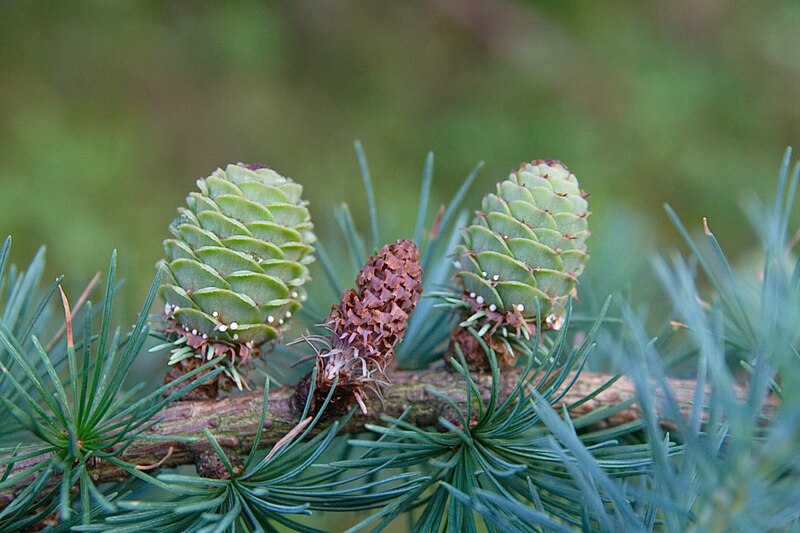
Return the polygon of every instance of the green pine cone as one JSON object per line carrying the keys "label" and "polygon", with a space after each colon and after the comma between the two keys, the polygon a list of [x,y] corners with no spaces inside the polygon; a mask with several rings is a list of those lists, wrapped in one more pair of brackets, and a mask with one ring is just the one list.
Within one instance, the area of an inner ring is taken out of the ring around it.
{"label": "green pine cone", "polygon": [[200,192],[191,192],[187,198],[188,208],[179,208],[179,215],[168,227],[174,238],[163,241],[167,259],[160,263],[165,272],[165,282],[159,291],[166,304],[165,315],[179,325],[180,329],[203,339],[219,340],[256,347],[277,337],[284,323],[300,306],[305,297],[302,286],[309,278],[308,264],[313,261],[315,237],[306,201],[301,199],[302,186],[270,169],[254,165],[230,165],[197,182]]}
{"label": "green pine cone", "polygon": [[539,308],[543,323],[556,328],[568,297],[575,287],[588,255],[585,242],[589,234],[587,222],[588,210],[587,196],[580,189],[576,177],[560,161],[544,160],[524,164],[506,180],[498,184],[496,193],[485,196],[472,224],[465,229],[462,243],[458,249],[457,276],[465,291],[463,296],[475,311],[484,310],[488,318],[502,326],[509,324],[517,327],[534,322]]}

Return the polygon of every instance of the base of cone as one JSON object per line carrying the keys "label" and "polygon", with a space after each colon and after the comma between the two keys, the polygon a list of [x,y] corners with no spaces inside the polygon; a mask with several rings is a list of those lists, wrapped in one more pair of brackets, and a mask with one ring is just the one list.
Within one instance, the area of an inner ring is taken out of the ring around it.
{"label": "base of cone", "polygon": [[[217,398],[220,388],[220,381],[227,378],[223,373],[214,378],[196,387],[177,399],[180,401],[213,400]],[[169,370],[164,379],[164,383],[168,384],[178,379],[203,365],[205,361],[201,358],[195,357],[191,357],[180,361],[169,367]],[[186,384],[181,383],[169,388],[164,392],[164,396],[168,396]],[[211,370],[207,370],[196,377],[200,377]]]}
{"label": "base of cone", "polygon": [[[195,466],[197,474],[202,477],[212,479],[230,479],[231,476],[221,458],[213,451],[208,451],[199,455],[195,461]],[[244,461],[240,456],[230,450],[226,450],[227,457],[233,468],[234,474],[238,474],[244,466]]]}
{"label": "base of cone", "polygon": [[[476,337],[468,330],[456,325],[451,332],[450,343],[447,358],[456,353],[456,344],[460,347],[468,368],[473,371],[482,372],[488,372],[491,368],[490,360],[484,348]],[[516,356],[508,344],[487,332],[482,338],[488,347],[494,351],[499,368],[515,366],[517,360]]]}
{"label": "base of cone", "polygon": [[[345,384],[339,384],[333,392],[323,414],[322,419],[333,419],[347,414],[352,406],[356,404],[362,405],[364,400],[358,401],[359,395],[363,396],[363,389],[359,386],[353,386]],[[297,384],[293,400],[294,407],[299,414],[303,412],[311,394],[311,383],[312,373],[309,373]],[[322,382],[315,385],[311,399],[308,416],[316,415],[322,407],[331,392],[332,383]]]}

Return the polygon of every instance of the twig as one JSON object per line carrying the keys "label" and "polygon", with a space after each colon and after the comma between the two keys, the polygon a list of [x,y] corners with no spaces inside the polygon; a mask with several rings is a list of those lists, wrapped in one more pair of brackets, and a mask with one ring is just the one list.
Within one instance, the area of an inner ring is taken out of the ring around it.
{"label": "twig", "polygon": [[155,469],[163,466],[166,461],[171,457],[174,451],[174,446],[170,446],[165,456],[157,462],[148,464],[137,464],[135,468],[141,471],[146,471]]}

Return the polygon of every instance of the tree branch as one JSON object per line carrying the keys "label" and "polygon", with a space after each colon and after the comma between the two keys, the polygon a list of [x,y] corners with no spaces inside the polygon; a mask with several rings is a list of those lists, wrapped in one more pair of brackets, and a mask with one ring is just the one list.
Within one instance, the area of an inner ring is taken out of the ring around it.
{"label": "tree branch", "polygon": [[[120,459],[145,469],[193,464],[199,456],[211,448],[203,434],[207,427],[223,447],[237,454],[246,455],[252,446],[261,412],[263,391],[254,391],[217,400],[177,401],[164,408],[158,416],[159,422],[120,454]],[[441,370],[399,371],[392,374],[392,385],[384,392],[383,407],[377,398],[368,403],[369,415],[356,413],[340,431],[347,433],[364,432],[366,424],[379,423],[381,414],[397,417],[407,408],[411,408],[405,420],[417,426],[430,426],[436,424],[439,417],[448,415],[448,406],[425,388],[436,388],[462,406],[466,400],[465,384],[461,375]],[[293,387],[285,386],[270,391],[268,408],[261,440],[261,447],[273,446],[298,424],[300,415],[295,406]],[[635,387],[631,380],[623,376],[593,398],[570,409],[571,415],[577,417],[601,408],[620,405],[635,398]],[[596,391],[608,382],[610,375],[583,371],[579,378],[554,408],[573,405]],[[695,391],[695,380],[669,380],[672,393],[685,415],[690,412]],[[99,483],[126,478],[126,472],[106,461],[98,461],[90,467],[91,477]],[[602,422],[610,427],[635,420],[641,415],[638,406],[633,402]],[[507,370],[501,374],[501,396],[507,397],[519,379],[519,371]],[[0,491],[0,510],[13,501],[15,494],[31,481],[27,480],[16,487]],[[483,373],[474,377],[477,386],[488,397],[492,377]],[[770,395],[764,406],[764,415],[768,417],[777,413],[778,399]],[[12,474],[32,466],[43,458],[36,458],[14,464]],[[322,420],[315,429],[320,432],[333,420]],[[746,388],[740,386],[737,391],[740,397],[746,397]],[[186,437],[197,439],[190,443],[184,442]],[[168,438],[180,436],[181,441]],[[148,440],[154,436],[159,440]]]}

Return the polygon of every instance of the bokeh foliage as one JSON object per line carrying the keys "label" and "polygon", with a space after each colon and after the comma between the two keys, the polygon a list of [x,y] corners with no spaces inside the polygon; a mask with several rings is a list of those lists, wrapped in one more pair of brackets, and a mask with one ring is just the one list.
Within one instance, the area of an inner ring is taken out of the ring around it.
{"label": "bokeh foliage", "polygon": [[[592,194],[594,235],[614,233],[618,244],[635,228],[651,228],[659,243],[674,236],[659,205],[667,200],[689,221],[708,215],[720,240],[741,255],[753,242],[740,239],[737,204],[741,190],[767,193],[782,146],[800,144],[800,64],[798,60],[800,5],[791,0],[751,3],[688,0],[614,3],[502,1],[302,2],[84,2],[78,3],[2,2],[0,11],[0,234],[16,235],[15,252],[29,258],[40,243],[47,243],[51,273],[67,273],[67,285],[78,291],[95,271],[102,269],[112,247],[124,245],[119,264],[133,288],[124,306],[132,317],[149,283],[167,225],[195,180],[228,161],[261,161],[304,182],[323,239],[333,232],[330,204],[344,199],[357,206],[358,166],[349,148],[353,138],[361,138],[370,156],[377,194],[385,199],[380,216],[386,227],[408,228],[417,194],[422,155],[432,148],[437,154],[437,179],[431,203],[449,198],[477,159],[487,160],[472,201],[506,175],[512,164],[538,156],[564,159]],[[587,268],[599,268],[605,261],[597,254]],[[622,211],[635,223],[619,224]],[[352,209],[358,218],[367,210]]]}

